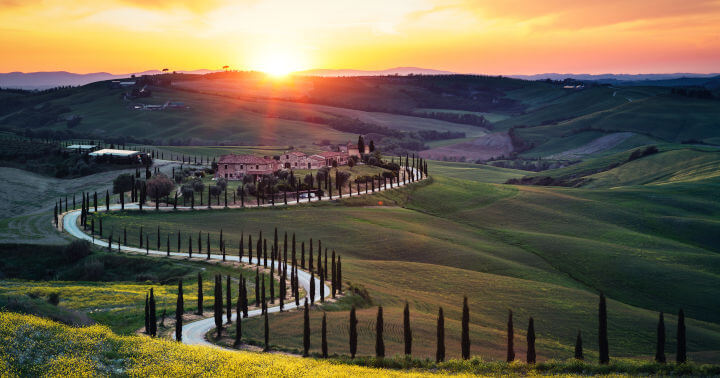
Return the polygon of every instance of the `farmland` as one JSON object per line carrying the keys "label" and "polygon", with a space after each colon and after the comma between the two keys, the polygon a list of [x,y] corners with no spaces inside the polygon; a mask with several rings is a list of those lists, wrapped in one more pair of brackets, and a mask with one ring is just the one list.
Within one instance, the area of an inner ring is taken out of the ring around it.
{"label": "farmland", "polygon": [[[432,345],[434,321],[438,305],[445,307],[449,356],[457,356],[457,332],[461,295],[469,295],[471,305],[473,353],[495,360],[503,355],[503,333],[507,308],[515,311],[519,325],[528,316],[534,316],[540,333],[538,353],[544,358],[568,358],[578,328],[589,341],[595,339],[596,292],[603,291],[610,299],[610,334],[613,353],[620,356],[650,355],[657,310],[672,314],[683,307],[690,319],[691,356],[711,362],[720,339],[714,308],[717,267],[716,217],[720,211],[704,185],[707,180],[658,186],[631,187],[600,190],[512,186],[493,184],[520,175],[515,171],[468,164],[430,163],[430,182],[373,196],[390,206],[364,207],[375,202],[360,198],[343,200],[349,207],[329,203],[288,209],[225,210],[209,212],[143,213],[133,212],[103,215],[105,224],[136,229],[140,226],[170,231],[209,232],[216,240],[221,227],[227,240],[239,240],[239,232],[269,232],[279,224],[281,232],[295,233],[298,240],[319,239],[343,256],[343,275],[349,281],[368,288],[374,304],[383,304],[390,329],[396,329],[405,299],[411,303],[417,345]],[[298,349],[299,314],[291,313],[271,317],[276,324],[274,344]],[[329,341],[341,353],[346,353],[343,327]],[[328,312],[331,324],[344,324],[348,309]],[[397,336],[388,336],[388,349],[397,353],[402,346]],[[375,310],[371,307],[358,312],[362,322],[371,321]],[[361,352],[371,354],[371,333],[361,343]],[[258,337],[258,320],[248,320],[250,336]],[[432,347],[418,347],[418,356],[432,356]],[[658,195],[673,201],[655,202]],[[644,277],[654,276],[652,283]]]}

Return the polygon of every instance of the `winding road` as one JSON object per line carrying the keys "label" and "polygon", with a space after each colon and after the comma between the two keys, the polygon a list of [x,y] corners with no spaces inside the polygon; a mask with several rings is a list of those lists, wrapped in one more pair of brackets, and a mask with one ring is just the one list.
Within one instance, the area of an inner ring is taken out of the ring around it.
{"label": "winding road", "polygon": [[[182,339],[185,344],[209,346],[229,350],[236,350],[218,346],[207,341],[206,334],[215,328],[214,317],[210,317],[183,325]],[[81,213],[80,210],[70,210],[62,215],[61,221],[63,230],[76,238],[89,241],[96,245],[107,248],[108,241],[95,238],[81,230],[77,223]],[[111,249],[149,255],[159,257],[167,257],[168,251],[152,250],[121,245],[114,243]],[[309,299],[311,274],[298,268],[298,282],[307,294],[305,298]],[[331,293],[331,289],[319,279],[315,278],[316,293],[314,298],[315,302],[320,300],[319,285],[325,285],[326,299]],[[296,308],[295,301],[287,301],[284,306],[283,311],[290,310]],[[248,317],[261,316],[261,309],[248,311]],[[170,257],[187,257],[187,253],[179,252],[169,252]],[[139,209],[138,203],[125,203],[125,209]],[[240,261],[239,256],[226,255],[226,260],[232,262]],[[267,307],[269,313],[281,312],[279,306]],[[211,254],[209,259],[222,261],[222,255]],[[122,209],[119,204],[110,205],[110,211],[116,211]],[[409,184],[411,182],[406,179],[392,188],[395,188]],[[174,211],[173,207],[160,207],[160,211]],[[178,206],[177,210],[190,211],[190,207]],[[341,196],[335,196],[334,199],[345,198],[351,198],[348,193]],[[274,206],[288,206],[297,204],[296,200],[286,205],[282,203]],[[354,196],[372,194],[370,189]],[[278,271],[281,266],[281,261],[275,261],[275,267]],[[243,257],[242,262],[250,264],[249,257]],[[208,210],[207,207],[198,206],[194,210]],[[237,322],[237,314],[233,313],[231,319]],[[224,206],[215,206],[210,209],[224,209]],[[298,203],[306,203],[309,199],[301,199]],[[98,212],[106,211],[106,207],[98,208]],[[391,188],[386,189],[376,188],[375,191],[391,190]],[[144,206],[149,211],[153,211],[154,207]],[[313,202],[329,200],[328,196],[324,198]],[[260,207],[271,207],[271,204],[260,205]],[[425,178],[416,180],[416,182],[424,180]],[[415,168],[416,174],[420,172]]]}

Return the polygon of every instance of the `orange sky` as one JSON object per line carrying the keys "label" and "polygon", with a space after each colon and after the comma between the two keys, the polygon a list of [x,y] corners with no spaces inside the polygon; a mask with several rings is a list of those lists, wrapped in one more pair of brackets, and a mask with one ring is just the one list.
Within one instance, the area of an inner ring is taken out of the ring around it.
{"label": "orange sky", "polygon": [[56,70],[123,73],[165,68],[173,70],[218,69],[226,64],[236,69],[291,70],[326,68],[382,69],[398,66],[414,66],[464,72],[495,74],[523,74],[548,72],[597,73],[613,72],[617,73],[720,72],[720,0],[547,0],[543,1],[529,0],[325,0],[201,0],[0,0],[0,72]]}

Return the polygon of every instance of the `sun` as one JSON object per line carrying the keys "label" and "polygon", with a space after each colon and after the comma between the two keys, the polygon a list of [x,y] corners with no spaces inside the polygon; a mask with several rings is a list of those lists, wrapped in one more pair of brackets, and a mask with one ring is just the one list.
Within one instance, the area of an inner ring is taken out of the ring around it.
{"label": "sun", "polygon": [[279,49],[275,51],[267,51],[261,54],[259,54],[252,65],[253,69],[263,72],[274,78],[282,78],[287,76],[294,72],[306,69],[305,60],[303,56],[295,51]]}

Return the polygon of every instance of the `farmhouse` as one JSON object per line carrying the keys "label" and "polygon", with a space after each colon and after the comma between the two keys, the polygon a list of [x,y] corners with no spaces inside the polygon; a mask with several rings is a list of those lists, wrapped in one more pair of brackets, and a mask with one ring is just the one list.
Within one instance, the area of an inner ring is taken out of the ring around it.
{"label": "farmhouse", "polygon": [[252,155],[241,155],[231,154],[221,156],[218,162],[218,168],[215,177],[223,177],[229,180],[237,180],[241,179],[243,175],[247,175],[260,176],[266,174],[270,174],[281,168],[281,162],[267,157],[259,157]]}
{"label": "farmhouse", "polygon": [[299,151],[292,151],[286,152],[280,156],[280,162],[282,163],[282,167],[288,169],[299,169],[310,168],[307,164],[307,160],[308,156],[304,153]]}
{"label": "farmhouse", "polygon": [[72,152],[84,153],[85,152],[90,152],[94,151],[98,149],[98,147],[99,146],[95,145],[74,144],[66,147],[66,149]]}
{"label": "farmhouse", "polygon": [[107,149],[102,149],[89,153],[89,156],[97,160],[101,160],[113,162],[124,163],[142,163],[144,159],[148,156],[147,154],[142,152],[129,150]]}

